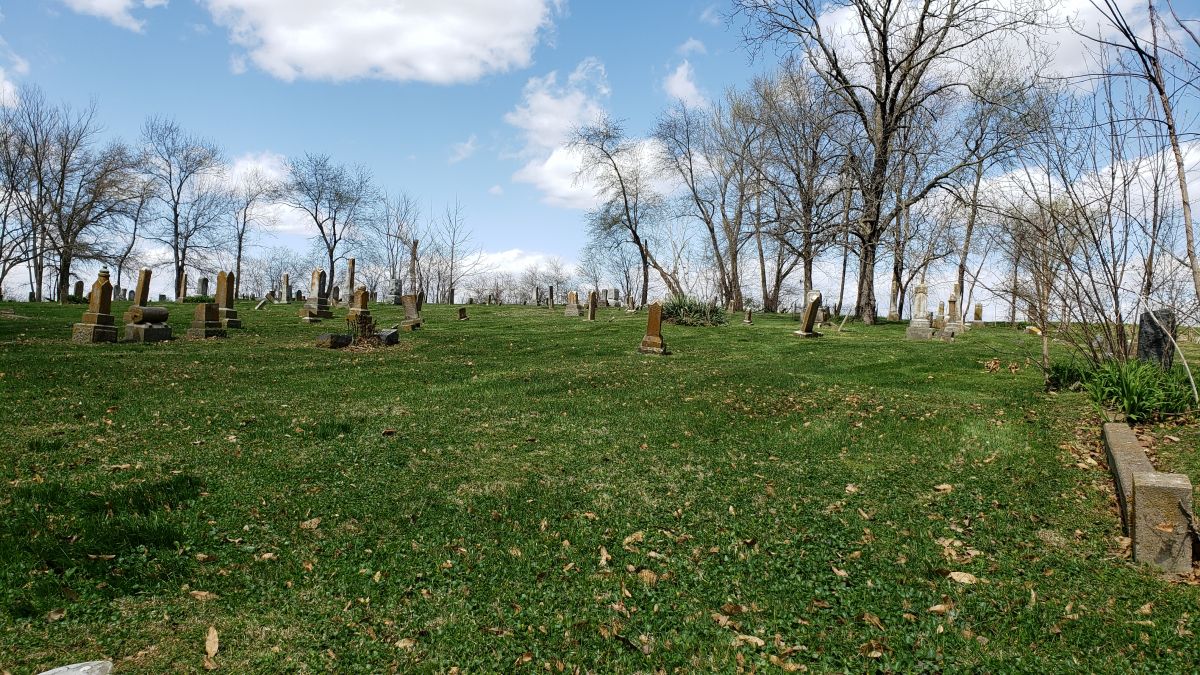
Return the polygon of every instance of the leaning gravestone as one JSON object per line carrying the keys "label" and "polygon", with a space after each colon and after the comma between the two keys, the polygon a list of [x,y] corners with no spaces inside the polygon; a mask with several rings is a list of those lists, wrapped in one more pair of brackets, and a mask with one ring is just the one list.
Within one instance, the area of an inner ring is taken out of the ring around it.
{"label": "leaning gravestone", "polygon": [[312,272],[310,291],[310,296],[298,314],[304,322],[315,323],[323,319],[330,319],[333,315],[329,305],[328,292],[326,285],[326,275],[323,270],[317,269]]}
{"label": "leaning gravestone", "polygon": [[927,299],[928,290],[926,284],[917,284],[915,293],[912,318],[906,332],[906,338],[910,340],[930,340],[932,336],[932,324],[928,318]]}
{"label": "leaning gravestone", "polygon": [[201,303],[196,306],[193,320],[187,332],[187,337],[193,339],[203,339],[213,337],[226,337],[226,332],[221,325],[219,310],[217,303]]}
{"label": "leaning gravestone", "polygon": [[216,289],[217,293],[216,301],[218,306],[219,318],[222,328],[231,329],[240,329],[242,325],[235,308],[234,297],[235,276],[233,272],[223,272],[218,272]]}
{"label": "leaning gravestone", "polygon": [[125,328],[124,341],[129,342],[139,342],[143,343],[163,341],[171,339],[172,333],[168,320],[168,311],[165,307],[149,307],[149,289],[152,273],[150,268],[141,268],[134,296],[134,303],[124,315]]}
{"label": "leaning gravestone", "polygon": [[338,306],[341,300],[341,296],[340,287],[335,285],[332,289],[331,296],[331,306]]}
{"label": "leaning gravestone", "polygon": [[97,279],[92,286],[89,302],[88,311],[84,313],[80,322],[73,325],[72,341],[78,343],[117,342],[117,333],[115,319],[111,313],[112,286],[109,279],[109,272],[107,268],[101,268]]}
{"label": "leaning gravestone", "polygon": [[817,314],[822,302],[822,293],[818,290],[811,290],[807,296],[807,303],[804,309],[802,323],[800,330],[794,332],[795,335],[806,337],[819,337],[822,335],[815,331]]}
{"label": "leaning gravestone", "polygon": [[589,292],[587,314],[585,318],[586,321],[595,321],[598,304],[598,292],[594,290]]}
{"label": "leaning gravestone", "polygon": [[649,305],[647,327],[645,335],[638,348],[639,352],[645,354],[668,355],[667,347],[663,339],[661,330],[662,318],[662,303],[656,302]]}
{"label": "leaning gravestone", "polygon": [[400,329],[409,332],[416,330],[422,326],[423,322],[418,309],[417,300],[417,296],[409,294],[402,296],[402,301],[405,311],[405,317],[400,325]]}
{"label": "leaning gravestone", "polygon": [[580,317],[580,309],[578,303],[578,299],[577,292],[573,291],[569,291],[567,294],[567,298],[564,313],[564,317]]}
{"label": "leaning gravestone", "polygon": [[1137,359],[1159,365],[1163,369],[1172,368],[1174,353],[1174,341],[1177,335],[1177,327],[1175,313],[1169,309],[1159,309],[1152,312],[1147,311],[1142,313],[1139,324],[1137,344]]}

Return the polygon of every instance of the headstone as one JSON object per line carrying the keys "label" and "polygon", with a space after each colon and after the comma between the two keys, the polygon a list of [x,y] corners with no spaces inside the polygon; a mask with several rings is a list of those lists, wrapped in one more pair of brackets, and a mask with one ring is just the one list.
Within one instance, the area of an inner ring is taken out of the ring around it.
{"label": "headstone", "polygon": [[945,302],[939,302],[937,314],[933,322],[933,328],[940,331],[945,327]]}
{"label": "headstone", "polygon": [[1151,312],[1147,311],[1142,313],[1139,324],[1137,344],[1137,359],[1157,364],[1164,369],[1172,368],[1175,349],[1173,342],[1177,335],[1177,326],[1175,314],[1172,310],[1163,308]]}
{"label": "headstone", "polygon": [[84,293],[84,284],[82,280],[75,281],[73,296],[77,298],[82,298]]}
{"label": "headstone", "polygon": [[282,277],[281,298],[281,302],[285,304],[292,302],[292,290],[288,273],[284,273]]}
{"label": "headstone", "polygon": [[917,284],[915,291],[912,319],[906,331],[906,338],[910,340],[931,340],[933,331],[931,323],[928,318],[927,307],[927,296],[928,290],[926,284]]}
{"label": "headstone", "polygon": [[341,297],[340,286],[335,285],[332,289],[331,296],[331,305],[336,306],[340,303]]}
{"label": "headstone", "polygon": [[235,274],[231,272],[218,272],[215,299],[219,309],[219,317],[223,328],[230,329],[240,329],[242,325],[236,310],[234,294],[235,282]]}
{"label": "headstone", "polygon": [[636,311],[636,307],[635,300],[632,294],[629,294],[626,299],[626,311],[631,313]]}
{"label": "headstone", "polygon": [[974,308],[972,327],[984,327],[983,312],[983,307],[982,303],[976,303]]}
{"label": "headstone", "polygon": [[416,307],[418,314],[423,310],[423,306],[425,303],[425,298],[426,298],[424,290],[421,290],[416,296]]}
{"label": "headstone", "polygon": [[352,339],[350,335],[338,333],[324,333],[318,335],[316,339],[316,346],[320,348],[337,349],[341,349],[350,346]]}
{"label": "headstone", "polygon": [[564,313],[564,317],[580,317],[580,310],[577,297],[577,292],[573,291],[568,291]]}
{"label": "headstone", "polygon": [[554,309],[554,287],[549,285],[547,297],[548,308],[552,310]]}
{"label": "headstone", "polygon": [[661,303],[655,302],[649,306],[648,319],[646,333],[637,350],[641,353],[646,354],[665,355],[669,354],[661,333],[662,315]]}
{"label": "headstone", "polygon": [[196,306],[193,320],[187,332],[187,337],[193,339],[203,339],[213,337],[226,337],[226,332],[221,326],[219,309],[217,303],[201,303]]}
{"label": "headstone", "polygon": [[360,286],[355,290],[347,317],[347,322],[353,326],[360,336],[368,332],[373,332],[374,322],[368,308],[368,302],[369,294],[365,286]]}
{"label": "headstone", "polygon": [[326,273],[320,269],[316,269],[312,271],[309,297],[298,313],[304,322],[313,323],[318,322],[323,319],[329,319],[333,316],[330,308],[326,283]]}
{"label": "headstone", "polygon": [[84,662],[61,666],[40,673],[39,675],[109,675],[113,667],[113,662],[106,660],[101,661],[96,661]]}
{"label": "headstone", "polygon": [[298,302],[302,302],[306,299],[304,293],[298,289],[293,291],[292,298]]}
{"label": "headstone", "polygon": [[35,302],[35,293],[31,290],[28,294],[28,302]]}
{"label": "headstone", "polygon": [[129,342],[139,342],[143,343],[163,341],[171,339],[172,331],[168,321],[168,310],[164,307],[149,307],[149,290],[152,273],[151,268],[142,268],[140,271],[132,305],[123,317],[125,324],[124,341]]}
{"label": "headstone", "polygon": [[[273,300],[270,296],[259,301],[255,306],[255,310],[262,310],[265,306],[273,301]],[[268,295],[273,295],[269,293]]]}
{"label": "headstone", "polygon": [[[357,292],[357,287],[355,284],[356,259],[351,257],[347,261],[347,286],[352,294]],[[353,302],[355,298],[351,297],[351,302]]]}
{"label": "headstone", "polygon": [[399,329],[385,329],[380,331],[376,334],[381,343],[386,346],[392,346],[398,344],[399,340]]}
{"label": "headstone", "polygon": [[167,295],[165,294],[159,294],[158,297],[158,302],[163,303],[167,302]]}
{"label": "headstone", "polygon": [[392,278],[388,280],[388,292],[385,300],[386,304],[397,305],[402,304],[402,282],[396,278]]}
{"label": "headstone", "polygon": [[419,242],[416,238],[412,240],[410,252],[410,265],[409,269],[410,277],[409,281],[410,289],[417,289],[419,284],[418,275],[418,248]]}
{"label": "headstone", "polygon": [[744,318],[742,322],[744,324],[751,325],[753,324],[752,315],[752,310],[749,308],[745,309]]}
{"label": "headstone", "polygon": [[962,321],[962,313],[959,307],[960,296],[959,295],[959,287],[956,283],[947,302],[947,309],[946,322],[942,330],[943,338],[951,339],[965,332],[965,327]]}
{"label": "headstone", "polygon": [[117,342],[117,333],[115,319],[111,313],[111,300],[112,286],[109,279],[109,270],[102,267],[92,287],[87,311],[83,315],[80,322],[73,325],[72,341],[78,343]]}
{"label": "headstone", "polygon": [[209,279],[206,277],[200,277],[199,282],[198,295],[206,297],[209,295]]}
{"label": "headstone", "polygon": [[402,301],[405,311],[405,317],[400,325],[400,329],[407,332],[416,330],[422,326],[423,322],[418,309],[417,300],[417,296],[409,294],[402,296]]}
{"label": "headstone", "polygon": [[464,321],[469,320],[467,313],[467,307],[458,307],[458,321]]}
{"label": "headstone", "polygon": [[589,292],[587,314],[585,318],[586,321],[595,321],[598,304],[598,293],[595,289]]}
{"label": "headstone", "polygon": [[807,296],[807,303],[803,312],[802,325],[800,330],[794,332],[795,335],[806,337],[820,337],[821,334],[815,331],[817,314],[822,302],[822,293],[818,290],[810,290]]}

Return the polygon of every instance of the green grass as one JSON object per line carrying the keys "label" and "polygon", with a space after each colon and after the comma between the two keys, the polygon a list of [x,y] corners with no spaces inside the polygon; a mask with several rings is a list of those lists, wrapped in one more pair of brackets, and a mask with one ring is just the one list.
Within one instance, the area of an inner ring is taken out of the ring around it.
{"label": "green grass", "polygon": [[[1127,559],[1105,469],[1096,465],[1098,419],[1083,394],[1045,395],[1036,369],[985,371],[988,358],[1021,364],[1035,344],[1006,329],[975,330],[953,344],[905,342],[900,323],[801,340],[789,319],[756,314],[754,326],[663,329],[672,357],[637,355],[646,317],[603,308],[595,324],[527,307],[470,307],[471,321],[454,322],[452,307],[426,306],[426,327],[387,350],[334,352],[311,347],[316,333],[343,328],[341,317],[317,326],[300,325],[293,306],[239,307],[246,328],[224,341],[74,346],[67,341],[81,309],[6,304],[24,318],[0,318],[0,671],[31,672],[73,661],[112,657],[121,672],[203,671],[206,630],[219,631],[221,671],[554,671],[720,671],[802,665],[811,670],[1188,672],[1200,658],[1200,590],[1166,583]],[[371,306],[381,328],[400,322],[401,307]],[[185,332],[191,308],[171,304],[175,334]],[[981,580],[966,586],[946,577],[955,570]]]}

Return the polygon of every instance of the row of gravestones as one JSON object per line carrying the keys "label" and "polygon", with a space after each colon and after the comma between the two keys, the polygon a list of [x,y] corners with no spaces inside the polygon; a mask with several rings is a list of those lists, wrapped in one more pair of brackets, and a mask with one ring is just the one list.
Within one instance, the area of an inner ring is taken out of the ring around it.
{"label": "row of gravestones", "polygon": [[965,332],[972,326],[983,327],[983,306],[979,302],[974,305],[973,321],[969,324],[964,322],[959,310],[960,294],[960,286],[956,283],[946,304],[940,303],[937,315],[928,310],[928,287],[924,284],[917,284],[915,292],[912,318],[906,332],[906,338],[910,340],[931,340],[937,334],[945,340],[951,340]]}
{"label": "row of gravestones", "polygon": [[[154,342],[172,339],[172,334],[168,322],[169,314],[166,308],[149,305],[149,289],[152,272],[147,268],[141,268],[133,299],[133,304],[124,315],[126,342]],[[111,312],[113,290],[108,269],[102,267],[88,297],[89,305],[80,322],[73,325],[72,340],[78,343],[117,342],[117,331],[115,319]],[[227,329],[235,329],[243,327],[234,305],[234,273],[220,272],[217,279],[217,302],[196,304],[194,318],[187,332],[188,338],[224,337]]]}

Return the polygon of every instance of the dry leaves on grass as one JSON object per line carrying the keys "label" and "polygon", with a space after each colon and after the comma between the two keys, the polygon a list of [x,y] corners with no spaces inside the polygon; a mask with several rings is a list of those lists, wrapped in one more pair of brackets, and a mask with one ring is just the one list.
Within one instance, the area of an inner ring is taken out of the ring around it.
{"label": "dry leaves on grass", "polygon": [[300,523],[299,528],[305,530],[316,530],[321,522],[321,518],[317,517],[309,520],[304,521]]}
{"label": "dry leaves on grass", "polygon": [[202,602],[204,602],[218,599],[218,595],[211,592],[200,590],[195,590],[188,593],[192,598]]}
{"label": "dry leaves on grass", "polygon": [[219,638],[218,633],[214,626],[209,626],[205,641],[205,652],[204,667],[208,670],[213,670],[218,667],[214,659],[219,650]]}
{"label": "dry leaves on grass", "polygon": [[602,568],[606,568],[608,564],[612,559],[611,555],[607,551],[606,547],[600,545],[599,550],[599,566]]}
{"label": "dry leaves on grass", "polygon": [[968,585],[977,583],[978,579],[971,573],[954,571],[949,573],[948,577],[952,580],[961,584]]}

